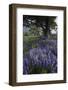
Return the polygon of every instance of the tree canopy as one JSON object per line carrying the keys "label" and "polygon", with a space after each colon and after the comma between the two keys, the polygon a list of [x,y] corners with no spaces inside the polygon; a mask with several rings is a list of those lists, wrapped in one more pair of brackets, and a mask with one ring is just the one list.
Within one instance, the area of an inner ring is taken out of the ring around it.
{"label": "tree canopy", "polygon": [[[47,35],[48,32],[49,34],[51,29],[56,29],[54,28],[58,25],[57,24],[55,20],[56,20],[56,17],[52,16],[41,16],[27,15],[23,15],[23,26],[27,27],[31,27],[30,28],[31,33],[35,34],[39,34],[37,33],[41,34],[42,32],[43,30],[43,34],[46,35]],[[40,31],[41,33],[39,33]]]}

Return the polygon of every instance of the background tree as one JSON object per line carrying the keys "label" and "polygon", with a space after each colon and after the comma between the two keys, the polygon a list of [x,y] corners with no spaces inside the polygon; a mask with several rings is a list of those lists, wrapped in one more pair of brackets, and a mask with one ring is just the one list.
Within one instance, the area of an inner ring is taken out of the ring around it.
{"label": "background tree", "polygon": [[55,25],[56,27],[57,25],[56,21],[55,23],[56,17],[52,16],[37,16],[27,15],[23,15],[23,25],[27,27],[30,27],[30,32],[36,35],[38,35],[40,31],[39,29],[38,31],[38,28],[42,28],[40,29],[42,30],[44,35],[47,35],[52,33],[50,31],[53,29],[55,29]]}

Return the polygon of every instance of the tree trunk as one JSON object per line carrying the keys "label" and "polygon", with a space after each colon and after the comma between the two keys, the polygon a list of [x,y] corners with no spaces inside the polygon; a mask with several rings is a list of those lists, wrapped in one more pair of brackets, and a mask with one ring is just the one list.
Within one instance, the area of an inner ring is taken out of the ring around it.
{"label": "tree trunk", "polygon": [[49,23],[49,17],[46,17],[45,22],[45,28],[43,28],[44,35],[47,36],[48,36],[50,30]]}

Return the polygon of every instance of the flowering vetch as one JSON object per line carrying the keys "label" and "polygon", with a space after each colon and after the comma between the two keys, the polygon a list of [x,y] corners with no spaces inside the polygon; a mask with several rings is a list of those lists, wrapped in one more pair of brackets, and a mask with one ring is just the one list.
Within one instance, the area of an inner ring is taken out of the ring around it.
{"label": "flowering vetch", "polygon": [[[55,40],[48,40],[44,38],[45,39],[41,38],[35,42],[34,40],[34,42],[36,46],[35,48],[32,48],[32,46],[30,46],[31,48],[24,54],[23,61],[23,74],[33,74],[48,73],[57,73],[57,41]],[[26,48],[28,48],[27,46]]]}

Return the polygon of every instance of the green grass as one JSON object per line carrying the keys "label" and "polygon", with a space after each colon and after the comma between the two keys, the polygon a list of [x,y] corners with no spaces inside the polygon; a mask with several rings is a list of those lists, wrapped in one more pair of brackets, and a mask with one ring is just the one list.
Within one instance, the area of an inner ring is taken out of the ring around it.
{"label": "green grass", "polygon": [[[37,45],[32,42],[34,42],[39,39],[39,36],[24,36],[23,38],[23,42],[24,46],[23,51],[25,53],[29,51],[29,48],[26,47],[37,48]],[[26,46],[25,47],[25,45],[26,45]]]}
{"label": "green grass", "polygon": [[31,74],[36,74],[47,73],[48,71],[48,70],[36,65],[35,67],[31,67],[30,75]]}
{"label": "green grass", "polygon": [[24,42],[32,42],[40,38],[38,37],[40,36],[24,36],[23,39]]}

